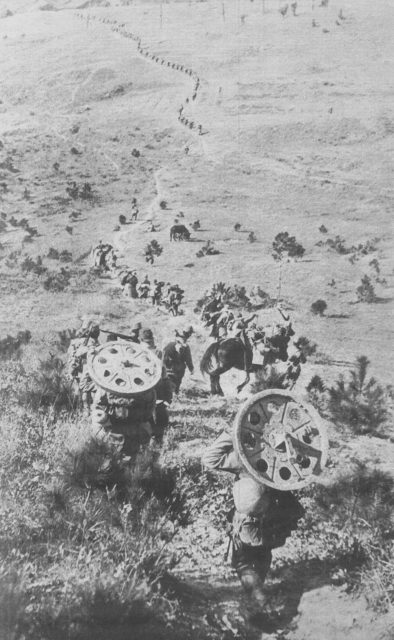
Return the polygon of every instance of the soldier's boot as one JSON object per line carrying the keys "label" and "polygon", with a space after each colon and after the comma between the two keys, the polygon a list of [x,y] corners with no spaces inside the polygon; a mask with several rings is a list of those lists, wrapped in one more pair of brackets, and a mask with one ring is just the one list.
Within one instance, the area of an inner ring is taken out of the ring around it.
{"label": "soldier's boot", "polygon": [[263,586],[263,582],[256,570],[249,566],[243,566],[237,568],[237,573],[241,583],[246,593],[252,597],[254,602],[256,603],[259,609],[265,608],[267,604],[267,599],[264,593]]}

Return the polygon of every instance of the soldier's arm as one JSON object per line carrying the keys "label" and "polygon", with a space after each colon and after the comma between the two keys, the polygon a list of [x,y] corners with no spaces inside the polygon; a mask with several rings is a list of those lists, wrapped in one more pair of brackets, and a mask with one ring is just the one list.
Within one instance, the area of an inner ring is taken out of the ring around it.
{"label": "soldier's arm", "polygon": [[241,464],[239,459],[234,449],[233,441],[231,435],[224,430],[219,436],[205,451],[202,457],[202,464],[206,469],[213,470],[221,470],[236,473],[240,470]]}

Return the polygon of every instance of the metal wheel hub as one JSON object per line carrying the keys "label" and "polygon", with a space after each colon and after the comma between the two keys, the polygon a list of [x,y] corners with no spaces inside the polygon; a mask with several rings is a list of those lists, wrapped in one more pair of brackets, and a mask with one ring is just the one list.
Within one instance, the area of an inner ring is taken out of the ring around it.
{"label": "metal wheel hub", "polygon": [[96,385],[108,392],[125,397],[133,397],[149,391],[157,385],[161,378],[162,365],[158,357],[145,345],[129,342],[115,341],[100,345],[89,354],[87,363],[89,374]]}
{"label": "metal wheel hub", "polygon": [[234,429],[234,441],[236,450],[246,471],[259,482],[280,490],[298,489],[312,481],[321,473],[327,459],[328,443],[326,433],[320,417],[314,409],[286,390],[270,389],[254,395],[241,408],[236,418]]}

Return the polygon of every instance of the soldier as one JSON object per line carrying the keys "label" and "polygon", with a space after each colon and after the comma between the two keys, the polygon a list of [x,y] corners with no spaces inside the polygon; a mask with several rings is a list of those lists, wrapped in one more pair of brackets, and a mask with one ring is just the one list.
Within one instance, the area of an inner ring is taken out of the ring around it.
{"label": "soldier", "polygon": [[239,312],[237,318],[234,319],[229,328],[228,337],[234,338],[243,339],[244,332],[247,330],[248,326],[256,316],[256,314],[253,314],[247,318],[243,317],[241,312]]}
{"label": "soldier", "polygon": [[180,332],[176,331],[175,332],[176,339],[167,344],[163,350],[163,362],[166,368],[173,392],[178,395],[181,383],[187,367],[192,375],[194,368],[190,348],[187,341],[194,332],[192,325],[186,329]]}
{"label": "soldier", "polygon": [[123,451],[127,456],[133,456],[140,450],[141,446],[147,444],[153,435],[154,431],[153,427],[156,403],[156,393],[154,389],[133,398],[126,398],[98,389],[95,394],[91,411],[93,435],[99,440],[110,443],[118,449]]}
{"label": "soldier", "polygon": [[77,333],[76,338],[71,341],[67,354],[68,370],[68,376],[71,381],[77,385],[84,411],[88,413],[92,402],[92,396],[95,391],[95,386],[87,370],[87,357],[90,350],[98,345],[98,339],[100,332],[99,324],[89,319],[85,319]]}
{"label": "soldier", "polygon": [[219,315],[216,320],[217,333],[219,338],[227,338],[228,327],[230,323],[234,320],[234,315],[228,304],[226,303],[221,310]]}
{"label": "soldier", "polygon": [[234,448],[231,433],[224,432],[207,448],[201,460],[206,469],[226,471],[234,474],[236,479],[233,486],[234,509],[228,515],[231,525],[230,543],[231,549],[231,564],[236,571],[243,587],[252,599],[252,606],[258,605],[260,622],[265,624],[269,623],[269,612],[263,585],[271,564],[272,556],[272,549],[282,546],[305,511],[292,493],[276,490],[259,483],[247,474]]}
{"label": "soldier", "polygon": [[139,292],[139,296],[141,299],[145,299],[148,297],[150,289],[150,282],[148,276],[149,275],[146,275],[144,280],[143,281],[140,285],[138,290]]}
{"label": "soldier", "polygon": [[131,221],[134,222],[137,220],[138,214],[139,212],[137,204],[136,198],[133,198],[132,203],[132,212]]}
{"label": "soldier", "polygon": [[305,362],[301,354],[299,355],[294,355],[290,358],[288,366],[285,374],[284,375],[283,386],[291,390],[295,385],[301,373],[301,362]]}
{"label": "soldier", "polygon": [[[153,430],[153,434],[158,441],[161,441],[165,430],[168,426],[169,420],[168,408],[172,401],[172,389],[165,365],[163,362],[161,379],[155,388],[156,394],[156,404],[155,419],[152,424]],[[151,329],[145,329],[141,332],[140,339],[140,343],[144,344],[162,361],[162,353],[158,348],[155,343],[154,337]]]}
{"label": "soldier", "polygon": [[288,346],[290,339],[295,333],[292,327],[291,323],[286,327],[279,325],[277,325],[279,332],[275,334],[270,338],[270,342],[273,348],[277,350],[277,357],[284,362],[286,362],[288,358]]}

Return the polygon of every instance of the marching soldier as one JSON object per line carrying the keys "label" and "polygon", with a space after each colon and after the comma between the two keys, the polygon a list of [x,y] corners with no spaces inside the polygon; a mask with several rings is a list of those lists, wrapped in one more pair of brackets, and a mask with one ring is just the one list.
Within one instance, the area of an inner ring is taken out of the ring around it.
{"label": "marching soldier", "polygon": [[178,394],[187,367],[192,374],[194,372],[194,368],[190,348],[187,341],[194,332],[193,327],[190,327],[182,332],[175,331],[176,339],[172,341],[165,346],[163,350],[163,362],[166,368],[171,385],[174,393]]}
{"label": "marching soldier", "polygon": [[[168,426],[169,420],[168,408],[172,401],[173,392],[165,364],[163,362],[161,379],[155,388],[156,396],[156,406],[155,419],[153,425],[153,434],[157,440],[161,441],[165,430]],[[140,343],[144,344],[162,361],[162,353],[156,345],[151,329],[143,329],[140,335]]]}
{"label": "marching soldier", "polygon": [[98,345],[98,339],[100,332],[100,328],[97,322],[89,320],[84,320],[81,327],[76,334],[76,338],[71,341],[67,354],[68,370],[68,376],[71,381],[76,384],[81,398],[83,409],[88,412],[92,401],[92,397],[95,391],[95,386],[87,370],[87,356],[90,350]]}
{"label": "marching soldier", "polygon": [[202,462],[206,469],[231,472],[235,475],[233,490],[234,509],[228,514],[231,525],[230,543],[231,549],[231,562],[246,592],[252,599],[252,605],[257,605],[260,610],[259,616],[262,623],[269,623],[269,613],[263,587],[265,579],[271,564],[273,549],[282,546],[297,526],[298,520],[303,516],[304,510],[293,494],[288,491],[279,491],[259,483],[247,474],[235,450],[231,434],[224,432],[207,448],[202,458]]}

